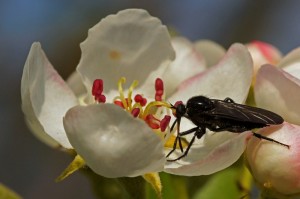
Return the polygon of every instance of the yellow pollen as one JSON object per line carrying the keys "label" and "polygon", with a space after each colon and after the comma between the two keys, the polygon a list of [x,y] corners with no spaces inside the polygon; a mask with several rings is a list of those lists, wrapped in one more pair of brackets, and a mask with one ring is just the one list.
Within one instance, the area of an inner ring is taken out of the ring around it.
{"label": "yellow pollen", "polygon": [[109,57],[113,60],[120,60],[121,58],[121,53],[115,50],[113,50],[109,52]]}

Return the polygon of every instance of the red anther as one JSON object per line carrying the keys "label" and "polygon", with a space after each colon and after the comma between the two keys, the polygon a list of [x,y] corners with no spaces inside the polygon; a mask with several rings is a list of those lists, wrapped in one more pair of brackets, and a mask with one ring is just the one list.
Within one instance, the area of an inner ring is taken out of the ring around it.
{"label": "red anther", "polygon": [[155,95],[155,101],[162,101],[162,96],[159,95]]}
{"label": "red anther", "polygon": [[160,121],[160,128],[162,132],[164,132],[168,126],[170,122],[171,118],[172,117],[168,115],[164,115],[166,116]]}
{"label": "red anther", "polygon": [[141,102],[140,101],[141,106],[145,106],[147,103],[147,99],[145,98],[143,98]]}
{"label": "red anther", "polygon": [[92,90],[92,95],[93,95],[95,100],[100,103],[105,103],[106,99],[106,97],[102,94],[103,90],[103,80],[101,79],[96,79],[95,81],[94,79]]}
{"label": "red anther", "polygon": [[156,78],[155,83],[155,89],[156,91],[161,90],[163,91],[164,89],[164,85],[162,79],[158,78]]}
{"label": "red anther", "polygon": [[145,119],[145,121],[149,126],[150,128],[154,129],[158,129],[160,128],[160,124],[157,123],[160,121],[153,116],[154,115],[148,114]]}
{"label": "red anther", "polygon": [[134,100],[136,103],[140,103],[143,99],[142,95],[138,94],[136,96],[135,94]]}
{"label": "red anther", "polygon": [[164,85],[162,79],[158,78],[155,80],[155,92],[156,90],[155,95],[155,99],[156,101],[160,101],[162,100],[162,96],[164,92]]}
{"label": "red anther", "polygon": [[159,96],[162,96],[163,94],[163,90],[157,90],[155,94]]}
{"label": "red anther", "polygon": [[92,90],[92,95],[94,96],[102,94],[103,90],[103,80],[101,79],[96,79],[95,81],[94,79]]}
{"label": "red anther", "polygon": [[122,102],[117,100],[116,101],[115,99],[114,104],[121,107],[122,108],[124,108],[124,106]]}
{"label": "red anther", "polygon": [[140,111],[140,109],[138,108],[134,108],[131,112],[131,115],[132,113],[133,117],[137,117],[139,115]]}
{"label": "red anther", "polygon": [[135,94],[134,100],[136,103],[140,103],[141,106],[145,106],[147,102],[147,99],[142,97],[142,95],[138,94],[136,96]]}
{"label": "red anther", "polygon": [[106,97],[105,96],[101,94],[102,95],[97,95],[95,96],[95,100],[101,103],[105,103],[106,101]]}

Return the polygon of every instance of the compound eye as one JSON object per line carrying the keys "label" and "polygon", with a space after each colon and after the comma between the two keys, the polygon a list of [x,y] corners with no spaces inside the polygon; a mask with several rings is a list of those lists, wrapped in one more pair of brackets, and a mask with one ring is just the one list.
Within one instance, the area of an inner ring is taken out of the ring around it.
{"label": "compound eye", "polygon": [[182,117],[186,112],[186,108],[184,104],[178,104],[176,108],[176,116],[178,117]]}

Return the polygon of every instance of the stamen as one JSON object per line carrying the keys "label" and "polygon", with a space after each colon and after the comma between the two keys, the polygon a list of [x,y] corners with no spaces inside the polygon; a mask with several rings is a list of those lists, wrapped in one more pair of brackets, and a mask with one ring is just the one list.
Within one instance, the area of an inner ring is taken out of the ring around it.
{"label": "stamen", "polygon": [[106,99],[106,97],[102,94],[103,90],[103,80],[101,79],[96,79],[95,81],[94,79],[92,90],[92,94],[94,97],[95,101],[99,102],[100,103],[105,103]]}
{"label": "stamen", "polygon": [[159,120],[155,118],[152,114],[148,114],[145,119],[145,121],[149,126],[150,128],[155,129],[159,129],[160,125],[159,123],[158,125]]}
{"label": "stamen", "polygon": [[137,117],[139,115],[140,111],[140,109],[139,108],[136,108],[132,109],[131,114],[134,116],[132,117]]}
{"label": "stamen", "polygon": [[122,102],[122,101],[115,100],[114,103],[116,105],[122,107],[120,108],[124,108],[124,106]]}
{"label": "stamen", "polygon": [[142,97],[142,95],[138,94],[136,96],[135,94],[134,100],[136,103],[140,103],[141,106],[145,106],[147,103],[147,99]]}
{"label": "stamen", "polygon": [[167,108],[171,108],[171,105],[163,101],[153,101],[149,103],[148,104],[145,108],[143,116],[144,120],[145,119],[147,115],[148,115],[151,108],[151,107],[156,106],[162,106]]}
{"label": "stamen", "polygon": [[155,91],[156,89],[155,96],[155,100],[158,101],[162,101],[162,97],[164,92],[164,85],[162,79],[158,78],[155,80]]}
{"label": "stamen", "polygon": [[170,122],[171,118],[171,116],[167,115],[163,116],[165,117],[160,121],[160,128],[162,132],[164,132],[168,126]]}
{"label": "stamen", "polygon": [[127,111],[128,106],[126,100],[124,96],[123,88],[122,87],[122,83],[123,85],[126,81],[126,79],[127,78],[123,77],[118,81],[118,88],[120,96],[120,98],[123,104],[125,110],[126,109]]}
{"label": "stamen", "polygon": [[128,103],[130,111],[132,107],[132,99],[131,98],[133,90],[138,84],[138,81],[136,80],[135,79],[129,88],[128,93]]}
{"label": "stamen", "polygon": [[135,103],[132,108],[133,109],[138,108],[140,111],[139,115],[141,115],[139,116],[143,115],[143,110],[142,106],[138,103]]}

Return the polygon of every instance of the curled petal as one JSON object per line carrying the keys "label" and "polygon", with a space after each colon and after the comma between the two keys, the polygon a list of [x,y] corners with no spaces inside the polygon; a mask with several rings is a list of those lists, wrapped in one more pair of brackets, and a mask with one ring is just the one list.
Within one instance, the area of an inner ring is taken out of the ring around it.
{"label": "curled petal", "polygon": [[265,64],[276,64],[280,61],[282,57],[281,53],[277,48],[272,45],[271,44],[259,41],[254,41],[248,44],[247,45],[253,59],[255,74],[260,67],[261,66]]}
{"label": "curled petal", "polygon": [[279,67],[283,68],[300,62],[300,47],[298,48],[297,48],[288,53],[280,62],[278,65]]}
{"label": "curled petal", "polygon": [[132,117],[129,113],[118,107],[112,104],[95,104],[87,106],[78,106],[73,108],[68,111],[64,119],[64,125],[69,139],[78,154],[85,160],[87,165],[95,172],[102,176],[109,177],[136,176],[151,172],[157,172],[162,170],[165,160],[162,143],[159,137],[149,128],[145,122],[137,118]]}
{"label": "curled petal", "polygon": [[46,143],[52,146],[56,146],[60,145],[66,148],[72,148],[65,133],[63,125],[63,117],[68,109],[78,104],[77,100],[73,93],[63,80],[55,70],[48,60],[39,43],[34,43],[32,46],[24,67],[21,85],[22,108],[29,126],[37,137]]}
{"label": "curled petal", "polygon": [[[246,146],[246,139],[252,134],[249,132],[245,132],[238,134],[227,132],[223,132],[213,133],[211,132],[206,134],[203,140],[198,140],[198,147],[196,142],[186,157],[178,161],[174,162],[168,162],[165,168],[165,172],[166,172],[178,175],[194,176],[201,175],[208,175],[216,172],[226,168],[236,162],[243,152]],[[178,150],[174,156],[178,156],[181,154]]]}
{"label": "curled petal", "polygon": [[281,61],[278,66],[282,68],[283,70],[296,77],[299,79],[300,79],[300,48],[296,48],[285,56]]}
{"label": "curled petal", "polygon": [[283,68],[284,71],[299,79],[300,79],[300,62],[296,63],[295,63]]}
{"label": "curled petal", "polygon": [[128,82],[132,82],[137,79],[141,85],[151,72],[155,71],[164,61],[175,59],[175,54],[171,45],[170,38],[166,27],[162,25],[160,20],[149,15],[146,11],[138,9],[128,9],[119,12],[115,15],[110,15],[103,19],[99,23],[89,30],[88,38],[81,44],[82,56],[79,64],[76,70],[81,74],[84,83],[89,92],[93,82],[93,80],[101,78],[105,83],[104,93],[114,88],[117,81],[122,77],[126,77]]}
{"label": "curled petal", "polygon": [[240,44],[235,44],[230,47],[228,51],[221,61],[216,65],[201,73],[187,80],[181,85],[179,89],[168,101],[173,102],[180,100],[185,102],[189,98],[196,95],[204,95],[211,98],[224,99],[228,97],[232,98],[235,102],[240,103],[244,102],[248,94],[252,78],[253,70],[252,60],[250,55],[246,47]]}
{"label": "curled petal", "polygon": [[195,42],[194,46],[197,51],[204,57],[206,64],[207,67],[210,67],[216,65],[221,59],[224,55],[225,55],[226,51],[222,46],[212,41],[208,40],[200,40],[196,42]]}
{"label": "curled petal", "polygon": [[298,199],[300,192],[300,186],[299,182],[300,178],[300,166],[299,162],[300,152],[300,126],[294,125],[286,122],[282,125],[269,127],[261,129],[258,133],[281,142],[290,146],[289,149],[283,146],[266,140],[260,140],[253,137],[248,141],[246,152],[246,159],[250,170],[257,183],[261,188],[264,191],[269,194],[278,196],[269,198],[291,198],[283,196],[290,196],[294,194],[298,194]]}
{"label": "curled petal", "polygon": [[172,44],[175,50],[176,54],[176,58],[173,62],[169,64],[165,72],[162,77],[166,84],[166,95],[169,96],[178,86],[181,83],[185,80],[205,70],[205,61],[200,53],[197,52],[194,47],[192,43],[191,43],[186,39],[182,37],[176,37],[172,39]]}
{"label": "curled petal", "polygon": [[294,77],[281,69],[275,67],[271,65],[264,65],[258,72],[254,89],[255,99],[257,106],[273,111],[282,116],[288,122],[296,124],[300,124],[300,108],[299,104],[300,100],[300,80]]}

